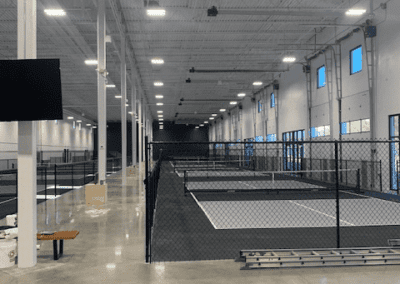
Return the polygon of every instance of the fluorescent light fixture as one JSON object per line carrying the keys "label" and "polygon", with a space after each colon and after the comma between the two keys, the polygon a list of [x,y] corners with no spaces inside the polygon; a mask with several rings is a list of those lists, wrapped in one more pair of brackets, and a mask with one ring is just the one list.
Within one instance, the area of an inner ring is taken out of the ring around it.
{"label": "fluorescent light fixture", "polygon": [[127,112],[132,115],[133,115],[133,112]]}
{"label": "fluorescent light fixture", "polygon": [[198,126],[194,127],[197,129],[200,127]]}
{"label": "fluorescent light fixture", "polygon": [[227,110],[225,109],[220,109],[220,112],[225,112]]}
{"label": "fluorescent light fixture", "polygon": [[344,14],[354,16],[365,14],[364,13],[367,11],[363,9],[351,9],[349,10]]}
{"label": "fluorescent light fixture", "polygon": [[158,115],[159,118],[162,118],[164,116],[162,115]]}
{"label": "fluorescent light fixture", "polygon": [[208,119],[213,120],[214,120],[214,117],[211,117]]}
{"label": "fluorescent light fixture", "polygon": [[160,106],[164,105],[162,104],[164,103],[158,103],[155,105]]}
{"label": "fluorescent light fixture", "polygon": [[158,99],[162,99],[163,97],[163,95],[156,95],[155,97]]}
{"label": "fluorescent light fixture", "polygon": [[206,124],[210,123],[208,121],[204,121],[205,125]]}
{"label": "fluorescent light fixture", "polygon": [[81,123],[83,121],[81,120],[77,120],[78,123]]}
{"label": "fluorescent light fixture", "polygon": [[165,16],[166,11],[164,9],[158,8],[150,8],[152,9],[147,9],[147,15],[150,16],[158,17]]}
{"label": "fluorescent light fixture", "polygon": [[97,128],[97,126],[93,126],[93,128]]}
{"label": "fluorescent light fixture", "polygon": [[85,60],[85,64],[88,65],[97,65],[98,63],[98,61],[96,60]]}
{"label": "fluorescent light fixture", "polygon": [[72,119],[74,119],[74,117],[71,116],[67,117],[67,118],[71,120]]}
{"label": "fluorescent light fixture", "polygon": [[91,126],[91,124],[86,124],[86,126]]}
{"label": "fluorescent light fixture", "polygon": [[65,16],[66,14],[66,12],[64,10],[60,9],[45,9],[44,11],[47,15],[52,16]]}
{"label": "fluorescent light fixture", "polygon": [[160,58],[153,58],[152,60],[151,58],[151,63],[154,64],[164,64],[164,60]]}
{"label": "fluorescent light fixture", "polygon": [[231,101],[230,104],[232,105],[236,105],[238,103],[235,101]]}
{"label": "fluorescent light fixture", "polygon": [[159,118],[159,121],[163,121],[164,119],[163,118]]}
{"label": "fluorescent light fixture", "polygon": [[217,116],[217,114],[212,114],[212,116]]}
{"label": "fluorescent light fixture", "polygon": [[160,125],[163,125],[163,122],[159,122]]}
{"label": "fluorescent light fixture", "polygon": [[163,82],[157,81],[155,83],[154,81],[154,86],[163,86]]}
{"label": "fluorescent light fixture", "polygon": [[285,57],[283,60],[283,62],[292,62],[296,61],[296,58],[294,57]]}
{"label": "fluorescent light fixture", "polygon": [[126,104],[126,107],[130,106],[128,105],[130,104]]}
{"label": "fluorescent light fixture", "polygon": [[254,81],[256,82],[253,82],[253,85],[257,86],[262,85],[262,82],[258,81]]}
{"label": "fluorescent light fixture", "polygon": [[157,113],[164,113],[162,112],[164,111],[161,110],[157,111]]}
{"label": "fluorescent light fixture", "polygon": [[205,125],[203,124],[198,125],[201,127],[202,127]]}
{"label": "fluorescent light fixture", "polygon": [[115,98],[122,98],[122,96],[120,95],[116,95]]}
{"label": "fluorescent light fixture", "polygon": [[244,93],[240,93],[239,92],[238,97],[243,97],[247,95]]}
{"label": "fluorescent light fixture", "polygon": [[105,86],[108,88],[115,88],[115,85],[111,84]]}

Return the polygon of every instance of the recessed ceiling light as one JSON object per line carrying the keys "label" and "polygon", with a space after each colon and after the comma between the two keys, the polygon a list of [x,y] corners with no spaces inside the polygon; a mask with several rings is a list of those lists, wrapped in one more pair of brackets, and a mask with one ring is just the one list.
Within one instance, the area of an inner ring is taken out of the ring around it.
{"label": "recessed ceiling light", "polygon": [[83,121],[81,120],[77,120],[78,123],[81,123]]}
{"label": "recessed ceiling light", "polygon": [[115,85],[111,84],[105,86],[108,88],[115,88]]}
{"label": "recessed ceiling light", "polygon": [[363,9],[351,9],[349,10],[344,14],[349,15],[361,15],[367,11]]}
{"label": "recessed ceiling light", "polygon": [[44,11],[47,15],[54,16],[62,16],[66,15],[66,12],[64,10],[60,9],[45,9]]}
{"label": "recessed ceiling light", "polygon": [[96,60],[85,60],[85,64],[88,65],[97,65],[98,63],[98,61]]}
{"label": "recessed ceiling light", "polygon": [[214,117],[211,117],[208,119],[213,120],[214,120]]}
{"label": "recessed ceiling light", "polygon": [[74,117],[70,116],[67,118],[71,120],[72,119],[74,119]]}
{"label": "recessed ceiling light", "polygon": [[160,58],[153,58],[152,60],[151,58],[151,63],[154,64],[164,64],[164,60]]}
{"label": "recessed ceiling light", "polygon": [[232,105],[236,105],[238,103],[235,101],[231,101],[230,104]]}
{"label": "recessed ceiling light", "polygon": [[157,113],[164,113],[162,112],[164,111],[161,110],[157,111]]}
{"label": "recessed ceiling light", "polygon": [[162,118],[164,116],[162,115],[158,115],[159,118]]}
{"label": "recessed ceiling light", "polygon": [[120,95],[116,95],[115,98],[122,98],[122,96]]}
{"label": "recessed ceiling light", "polygon": [[91,126],[91,124],[86,124],[86,126]]}
{"label": "recessed ceiling light", "polygon": [[209,123],[207,122],[209,121],[204,121],[205,124]]}
{"label": "recessed ceiling light", "polygon": [[93,128],[97,128],[97,126],[93,126]]}
{"label": "recessed ceiling light", "polygon": [[200,127],[203,127],[204,125],[205,124],[200,124]]}
{"label": "recessed ceiling light", "polygon": [[243,97],[247,95],[244,93],[240,93],[239,92],[238,97]]}
{"label": "recessed ceiling light", "polygon": [[163,95],[156,95],[154,96],[158,99],[162,99],[163,97]]}
{"label": "recessed ceiling light", "polygon": [[283,62],[292,62],[296,61],[296,58],[294,57],[285,57],[283,60]]}
{"label": "recessed ceiling light", "polygon": [[217,114],[212,114],[212,116],[217,116]]}
{"label": "recessed ceiling light", "polygon": [[159,124],[163,124],[163,122],[159,122]]}
{"label": "recessed ceiling light", "polygon": [[158,82],[154,82],[154,86],[163,86],[163,82],[157,81]]}
{"label": "recessed ceiling light", "polygon": [[162,104],[164,103],[158,103],[155,105],[160,106],[164,105]]}
{"label": "recessed ceiling light", "polygon": [[150,16],[158,17],[165,16],[166,12],[164,9],[158,8],[149,8],[151,9],[147,9],[147,15]]}
{"label": "recessed ceiling light", "polygon": [[197,129],[200,127],[198,126],[194,127]]}
{"label": "recessed ceiling light", "polygon": [[159,118],[159,121],[163,121],[164,119],[163,118]]}
{"label": "recessed ceiling light", "polygon": [[220,112],[225,112],[227,110],[225,109],[220,109]]}
{"label": "recessed ceiling light", "polygon": [[257,85],[262,85],[262,82],[258,81],[254,82],[253,81],[253,85],[259,86]]}

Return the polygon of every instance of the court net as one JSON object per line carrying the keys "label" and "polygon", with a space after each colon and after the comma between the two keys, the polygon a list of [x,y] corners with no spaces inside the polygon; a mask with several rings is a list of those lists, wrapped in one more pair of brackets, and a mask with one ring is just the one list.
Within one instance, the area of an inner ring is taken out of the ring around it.
{"label": "court net", "polygon": [[[320,170],[286,171],[227,171],[221,170],[207,171],[185,170],[183,174],[184,180],[184,191],[185,195],[191,192],[195,193],[206,192],[263,192],[267,193],[271,192],[290,191],[300,192],[305,191],[328,191],[335,192],[337,184],[336,170]],[[343,169],[338,171],[338,184],[340,190],[353,190],[358,193],[360,189],[360,169]]]}
{"label": "court net", "polygon": [[195,160],[175,160],[170,162],[174,168],[176,172],[182,172],[186,170],[206,171],[217,170],[238,170],[242,169],[246,167],[246,161],[240,160],[226,160],[222,161],[208,160],[204,160],[199,159]]}

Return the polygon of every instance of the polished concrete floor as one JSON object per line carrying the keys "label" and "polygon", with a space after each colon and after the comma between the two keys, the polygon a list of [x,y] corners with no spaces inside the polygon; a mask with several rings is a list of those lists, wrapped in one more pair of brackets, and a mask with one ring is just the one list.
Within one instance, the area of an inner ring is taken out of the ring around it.
{"label": "polished concrete floor", "polygon": [[[159,263],[145,264],[145,196],[143,182],[144,174],[137,174],[132,177],[127,177],[126,186],[121,185],[120,173],[107,177],[108,191],[108,200],[102,208],[96,209],[86,206],[84,189],[76,189],[65,194],[61,197],[38,205],[38,230],[79,230],[80,233],[75,240],[64,241],[64,256],[57,261],[53,260],[51,241],[40,242],[41,248],[38,252],[38,259],[35,267],[22,269],[15,265],[13,267],[0,269],[0,284],[25,283],[152,283],[162,284],[175,283],[277,283],[285,284],[308,283],[400,283],[400,266],[381,266],[285,269],[263,270],[239,270],[243,264],[231,260]],[[5,222],[1,219],[0,224]]]}

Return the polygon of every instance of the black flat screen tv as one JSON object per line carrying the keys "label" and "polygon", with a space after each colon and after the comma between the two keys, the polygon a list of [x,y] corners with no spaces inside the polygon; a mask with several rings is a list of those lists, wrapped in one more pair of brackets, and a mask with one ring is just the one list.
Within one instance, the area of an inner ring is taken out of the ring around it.
{"label": "black flat screen tv", "polygon": [[0,109],[0,121],[24,121],[47,120],[63,120],[62,97],[60,63],[60,59],[23,59],[21,60],[0,60],[0,80],[1,92]]}

